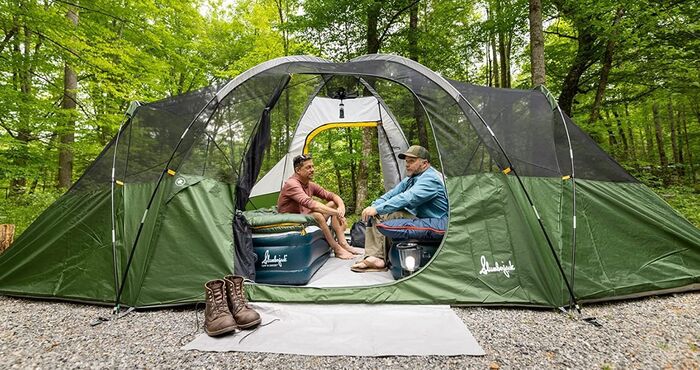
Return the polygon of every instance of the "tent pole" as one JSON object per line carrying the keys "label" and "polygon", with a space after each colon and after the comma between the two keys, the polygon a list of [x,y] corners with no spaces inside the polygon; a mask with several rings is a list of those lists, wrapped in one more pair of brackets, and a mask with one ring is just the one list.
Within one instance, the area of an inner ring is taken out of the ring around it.
{"label": "tent pole", "polygon": [[133,243],[131,249],[118,291],[115,303],[115,311],[118,312],[120,304],[121,295],[123,292],[127,276],[129,270],[135,254],[135,250],[144,226],[147,215],[162,182],[176,153],[190,129],[207,108],[215,101],[215,105],[211,109],[215,110],[220,101],[217,100],[217,94],[209,100],[188,125],[182,134],[178,142],[174,148],[166,164],[160,174],[143,215],[140,223]]}
{"label": "tent pole", "polygon": [[539,214],[534,204],[521,179],[501,144],[490,127],[479,113],[467,99],[462,94],[458,92],[459,96],[469,107],[479,119],[486,128],[507,162],[510,169],[517,179],[520,186],[524,193],[529,204],[532,208],[537,218],[540,227],[542,231],[559,270],[564,281],[570,296],[570,300],[578,307],[572,286],[567,278],[560,260],[546,230]]}
{"label": "tent pole", "polygon": [[112,165],[111,174],[110,192],[111,212],[111,228],[112,248],[114,284],[115,290],[115,304],[114,313],[118,313],[119,309],[118,298],[119,283],[118,272],[118,263],[116,241],[116,220],[115,197],[115,190],[116,178],[115,180],[117,152],[119,145],[119,140],[126,125],[130,126],[132,117],[136,110],[140,105],[137,101],[132,102],[127,111],[118,131],[115,141]]}
{"label": "tent pole", "polygon": [[[576,191],[576,182],[574,160],[573,149],[567,124],[565,118],[561,109],[549,90],[544,85],[540,85],[534,88],[541,92],[548,100],[551,106],[558,111],[563,126],[565,131],[569,148],[569,152],[571,171],[570,177],[572,184],[572,248],[571,277],[572,291],[575,286],[576,247],[577,212]],[[569,310],[575,302],[570,302]],[[576,305],[576,309],[580,312],[580,308]]]}
{"label": "tent pole", "polygon": [[[572,256],[571,271],[572,289],[574,289],[575,281],[576,253],[576,241],[577,219],[576,182],[573,151],[566,122],[560,107],[557,104],[557,109],[560,114],[566,133],[569,146],[569,150],[571,165],[571,169],[572,195]],[[578,305],[576,305],[576,309],[580,312]],[[570,305],[575,304],[575,302],[571,302]]]}

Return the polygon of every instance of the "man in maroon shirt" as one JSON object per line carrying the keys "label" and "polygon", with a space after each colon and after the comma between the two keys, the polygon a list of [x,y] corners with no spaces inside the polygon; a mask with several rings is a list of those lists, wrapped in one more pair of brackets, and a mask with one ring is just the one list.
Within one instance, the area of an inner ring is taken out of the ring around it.
{"label": "man in maroon shirt", "polygon": [[[344,238],[344,232],[347,225],[345,217],[345,205],[339,196],[326,190],[319,185],[311,181],[314,175],[313,161],[310,154],[296,156],[293,161],[295,173],[284,183],[278,199],[277,208],[279,213],[288,213],[311,214],[315,219],[325,238],[333,250],[336,257],[343,259],[352,259],[357,254],[363,254],[362,250],[350,246]],[[338,239],[335,240],[327,223],[327,218],[331,216],[331,225]],[[329,202],[324,204],[313,199],[314,195]]]}

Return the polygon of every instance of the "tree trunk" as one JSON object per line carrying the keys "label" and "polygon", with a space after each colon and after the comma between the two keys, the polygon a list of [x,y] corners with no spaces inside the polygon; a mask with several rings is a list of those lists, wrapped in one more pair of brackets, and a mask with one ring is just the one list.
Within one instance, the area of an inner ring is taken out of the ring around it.
{"label": "tree trunk", "polygon": [[683,117],[681,121],[683,127],[684,139],[687,155],[687,161],[689,165],[691,175],[692,183],[696,185],[696,177],[693,160],[692,152],[690,149],[689,139],[687,127],[687,120],[683,111],[681,111]]}
{"label": "tree trunk", "polygon": [[375,54],[379,51],[380,47],[379,42],[378,25],[378,21],[380,14],[382,3],[382,1],[374,0],[374,2],[369,6],[367,16],[367,54]]}
{"label": "tree trunk", "polygon": [[[42,45],[43,36],[35,34],[30,28],[23,24],[20,24],[20,18],[16,16],[13,19],[14,25],[20,32],[23,37],[13,37],[12,50],[13,57],[20,61],[19,63],[13,63],[12,80],[13,88],[17,90],[22,100],[27,101],[32,101],[35,99],[33,95],[33,83],[34,71],[37,65],[34,61]],[[20,126],[14,138],[25,147],[32,139],[32,133],[29,128],[33,126],[32,119],[23,108],[18,112],[18,119]],[[14,177],[10,180],[10,195],[20,195],[26,192],[27,179],[25,175],[21,174]],[[17,168],[24,168],[29,162],[29,155],[27,150],[20,150],[15,154],[14,163]],[[37,37],[36,43],[32,43],[35,36]]]}
{"label": "tree trunk", "polygon": [[564,80],[561,93],[558,100],[558,103],[563,112],[570,116],[572,111],[575,96],[578,92],[580,79],[583,74],[590,66],[595,58],[596,52],[595,44],[596,36],[587,28],[583,28],[579,30],[577,54]]}
{"label": "tree trunk", "polygon": [[671,97],[669,97],[668,103],[667,107],[670,130],[671,147],[672,151],[673,163],[674,172],[676,181],[679,181],[683,177],[681,164],[679,158],[679,152],[677,142],[676,127],[676,123],[674,117],[674,112]]}
{"label": "tree trunk", "polygon": [[630,153],[630,157],[635,163],[637,160],[636,147],[634,133],[633,135],[632,125],[630,121],[629,109],[628,104],[625,104],[625,124],[627,129],[629,141]]}
{"label": "tree trunk", "polygon": [[532,86],[544,85],[546,80],[544,52],[544,40],[542,20],[542,4],[541,0],[530,0],[529,5],[530,44],[531,70]]}
{"label": "tree trunk", "polygon": [[492,70],[493,76],[492,75],[493,81],[493,86],[497,88],[501,86],[500,83],[500,64],[498,58],[498,50],[495,35],[491,34],[491,41],[492,63],[493,66]]}
{"label": "tree trunk", "polygon": [[505,64],[507,68],[506,77],[506,83],[508,88],[512,87],[511,77],[512,79],[511,66],[512,46],[513,36],[514,30],[511,29],[507,34],[506,41],[506,47],[505,52],[507,63]]}
{"label": "tree trunk", "polygon": [[[364,209],[364,205],[367,197],[368,177],[368,170],[370,166],[369,162],[371,157],[372,149],[372,135],[374,130],[370,128],[362,128],[362,157],[360,160],[357,173],[357,192],[355,204],[355,209],[358,210]],[[380,14],[382,3],[380,0],[376,0],[368,7],[367,18],[367,50],[368,54],[374,54],[380,50],[378,27],[378,21]]]}
{"label": "tree trunk", "polygon": [[487,65],[486,76],[487,85],[490,87],[494,86],[493,85],[492,76],[492,63],[490,54],[490,42],[487,42],[486,51],[487,52],[485,52]]}
{"label": "tree trunk", "polygon": [[677,140],[676,131],[676,125],[674,117],[673,105],[670,96],[667,107],[671,138],[671,142],[673,158],[673,163],[678,164],[679,162]]}
{"label": "tree trunk", "polygon": [[2,224],[0,227],[0,254],[7,250],[13,242],[15,230],[15,225],[11,224]]}
{"label": "tree trunk", "polygon": [[[650,163],[655,161],[654,150],[654,143],[653,134],[651,126],[648,115],[647,116],[644,125],[645,147],[644,145],[645,151],[645,157]],[[652,120],[653,122],[653,115]]]}
{"label": "tree trunk", "polygon": [[352,202],[346,202],[349,203],[348,207],[352,209],[353,213],[357,211],[356,205],[357,195],[357,191],[356,170],[357,164],[354,159],[354,147],[353,143],[352,132],[350,128],[346,128],[347,135],[348,139],[348,152],[353,154],[350,164],[350,187]]}
{"label": "tree trunk", "polygon": [[371,145],[372,141],[372,128],[362,128],[362,158],[360,161],[357,176],[357,180],[358,186],[355,206],[358,211],[364,209],[364,205],[367,198],[368,190],[368,169],[370,165],[369,162],[371,157],[372,147]]}
{"label": "tree trunk", "polygon": [[603,124],[605,127],[608,134],[608,141],[611,148],[616,155],[618,154],[618,144],[617,139],[609,122],[610,121],[609,112],[606,111],[606,118],[607,119],[603,120]]}
{"label": "tree trunk", "polygon": [[326,152],[323,157],[329,158],[333,158],[333,168],[336,176],[337,186],[337,195],[342,198],[344,193],[343,188],[342,174],[341,173],[340,167],[334,157],[333,152],[332,143],[336,141],[334,137],[328,139],[327,145]]}
{"label": "tree trunk", "polygon": [[685,175],[685,161],[683,145],[683,140],[682,121],[683,117],[682,113],[682,109],[677,113],[675,123],[676,121],[676,134],[678,150],[678,159],[677,163],[679,164],[679,175],[682,180]]}
{"label": "tree trunk", "polygon": [[[73,145],[74,141],[76,104],[77,80],[77,75],[70,64],[66,59],[64,70],[64,92],[62,102],[62,107],[65,111],[66,120],[59,135],[59,140],[60,144],[59,148],[58,169],[58,187],[66,189],[72,185],[73,160]],[[70,6],[69,7],[66,17],[72,24],[74,28],[78,25],[78,13],[76,7]]]}
{"label": "tree trunk", "polygon": [[506,44],[505,35],[504,31],[498,31],[498,49],[500,60],[500,86],[505,88],[509,88],[508,80],[509,62],[508,57],[506,51]]}
{"label": "tree trunk", "polygon": [[618,135],[620,136],[623,146],[623,150],[624,150],[622,158],[627,159],[629,158],[629,147],[628,142],[623,126],[622,121],[617,111],[613,110],[612,112],[615,118],[617,126],[618,131]]}
{"label": "tree trunk", "polygon": [[660,117],[658,103],[654,102],[652,106],[653,118],[654,123],[657,148],[659,155],[659,162],[661,166],[662,170],[664,183],[667,184],[669,183],[667,174],[668,162],[664,146],[664,141],[663,130]]}
{"label": "tree trunk", "polygon": [[289,14],[288,2],[283,5],[283,0],[275,0],[275,4],[277,8],[281,31],[281,38],[282,36],[284,54],[285,56],[289,55],[289,40],[288,31],[286,28],[286,19],[285,14]]}
{"label": "tree trunk", "polygon": [[[619,32],[614,30],[613,34],[606,44],[605,52],[602,60],[602,64],[596,93],[589,120],[590,124],[592,125],[599,119],[599,113],[604,97],[605,92],[608,82],[610,71],[612,67],[613,57],[616,44],[616,37]],[[613,22],[613,27],[616,27],[624,13],[624,9],[620,8],[617,11],[615,20]]]}
{"label": "tree trunk", "polygon": [[[408,37],[409,41],[409,58],[417,62],[419,61],[418,32],[418,6],[413,6],[410,10],[409,33]],[[424,119],[423,110],[419,101],[415,96],[413,102],[413,115],[414,115],[419,144],[425,148],[429,148],[427,135],[426,124]]]}

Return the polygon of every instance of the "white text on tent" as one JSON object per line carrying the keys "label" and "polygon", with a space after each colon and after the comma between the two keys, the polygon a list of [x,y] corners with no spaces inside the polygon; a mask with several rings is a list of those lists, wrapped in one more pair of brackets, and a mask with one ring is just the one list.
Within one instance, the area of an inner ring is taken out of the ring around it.
{"label": "white text on tent", "polygon": [[482,255],[480,260],[482,267],[479,274],[487,275],[488,273],[497,272],[503,272],[504,275],[509,278],[510,276],[510,272],[515,270],[515,267],[509,259],[508,265],[503,264],[499,265],[499,263],[495,261],[495,266],[491,267],[486,259],[486,257]]}

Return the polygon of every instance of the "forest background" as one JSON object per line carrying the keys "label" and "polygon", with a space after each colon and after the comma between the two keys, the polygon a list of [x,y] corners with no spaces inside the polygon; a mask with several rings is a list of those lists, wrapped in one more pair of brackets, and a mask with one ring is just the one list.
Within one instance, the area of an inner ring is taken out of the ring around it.
{"label": "forest background", "polygon": [[[542,83],[555,95],[561,108],[632,175],[651,187],[695,225],[700,225],[700,4],[691,0],[439,0],[242,0],[238,1],[124,0],[3,0],[0,7],[0,224],[17,224],[17,235],[44,209],[73,184],[116,133],[131,101],[151,102],[225,81],[259,63],[283,55],[309,54],[340,62],[368,53],[398,54],[416,60],[448,78],[486,86],[527,89]],[[317,136],[312,151],[317,159],[317,181],[346,200],[350,212],[356,212],[383,191],[376,153],[372,151],[372,133],[366,129],[346,129]],[[429,130],[420,119],[403,122],[409,141],[430,146]]]}

